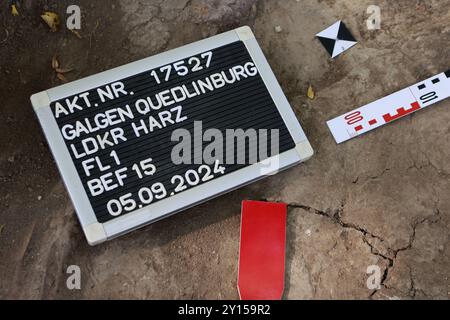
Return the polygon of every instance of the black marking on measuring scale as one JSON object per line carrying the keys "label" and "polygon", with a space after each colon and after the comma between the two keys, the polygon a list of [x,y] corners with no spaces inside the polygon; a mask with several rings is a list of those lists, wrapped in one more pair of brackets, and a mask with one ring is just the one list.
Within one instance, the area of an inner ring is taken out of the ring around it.
{"label": "black marking on measuring scale", "polygon": [[450,70],[447,70],[445,73],[446,77],[449,78],[450,78]]}
{"label": "black marking on measuring scale", "polygon": [[[127,140],[117,145],[100,149],[89,156],[76,159],[75,154],[82,155],[84,150],[80,142],[89,137],[103,136],[115,126],[95,131],[65,142],[82,182],[98,221],[102,223],[117,218],[108,212],[107,205],[112,198],[116,201],[126,194],[132,194],[126,199],[132,199],[136,204],[134,209],[127,212],[123,209],[119,216],[128,214],[146,206],[137,195],[142,188],[151,186],[155,183],[162,183],[166,191],[166,195],[160,199],[153,198],[152,204],[176,194],[177,183],[173,183],[173,176],[184,176],[188,170],[198,170],[199,164],[174,165],[171,160],[171,150],[179,142],[171,142],[172,131],[181,128],[188,130],[194,139],[194,121],[201,121],[203,132],[211,128],[219,129],[225,138],[226,129],[268,129],[279,129],[279,153],[296,147],[259,73],[255,76],[250,76],[212,91],[192,97],[172,106],[153,111],[145,115],[134,112],[134,118],[122,122],[118,127],[123,129]],[[196,92],[192,82],[204,79],[216,72],[225,72],[235,66],[243,65],[253,61],[242,40],[212,50],[212,56],[209,67],[181,76],[173,71],[167,81],[163,81],[164,73],[159,74],[161,81],[159,85],[151,75],[152,69],[120,80],[129,94],[102,103],[97,92],[97,87],[89,91],[89,100],[93,106],[55,119],[61,131],[66,124],[73,124],[79,121],[84,123],[87,118],[92,124],[94,116],[112,109],[129,105],[132,110],[137,99],[151,97],[155,103],[154,95],[177,86],[186,85],[189,92]],[[153,116],[159,122],[158,113],[169,110],[180,105],[181,109],[172,110],[172,122],[177,116],[181,118],[188,117],[184,121],[168,125],[151,133],[136,137],[130,123],[141,124],[140,119],[148,124],[149,116]],[[123,167],[127,168],[123,185],[97,195],[93,196],[87,184],[91,179],[98,179],[106,173]],[[156,168],[154,175],[140,177],[131,167],[151,157],[152,163]],[[109,171],[102,172],[97,165],[89,170],[90,176],[86,174],[81,161],[98,156],[102,167],[111,167]],[[223,164],[226,175],[249,165],[247,151],[246,156],[246,164]],[[56,103],[64,103],[66,98],[50,103],[54,116]],[[120,166],[110,154],[115,150]],[[195,152],[191,147],[191,160]],[[186,190],[192,187],[185,182]],[[203,141],[203,148],[210,143]],[[234,152],[235,160],[237,155],[236,145]],[[76,153],[70,148],[73,143]],[[200,181],[197,185],[208,183]],[[73,99],[76,95],[72,95],[69,100]]]}

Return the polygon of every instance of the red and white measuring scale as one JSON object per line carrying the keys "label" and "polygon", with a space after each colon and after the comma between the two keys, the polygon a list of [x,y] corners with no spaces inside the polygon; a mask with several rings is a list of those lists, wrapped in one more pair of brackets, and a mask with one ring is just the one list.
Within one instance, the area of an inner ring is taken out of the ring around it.
{"label": "red and white measuring scale", "polygon": [[337,143],[341,143],[405,116],[423,108],[424,108],[450,97],[450,70],[449,70],[402,90],[345,114],[326,122]]}

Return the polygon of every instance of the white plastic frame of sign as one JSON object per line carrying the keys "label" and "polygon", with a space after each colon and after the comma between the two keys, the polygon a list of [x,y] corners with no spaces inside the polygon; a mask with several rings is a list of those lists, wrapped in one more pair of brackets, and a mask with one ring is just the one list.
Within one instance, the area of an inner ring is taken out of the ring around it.
{"label": "white plastic frame of sign", "polygon": [[278,170],[282,170],[309,159],[313,154],[313,150],[270,67],[250,28],[245,26],[147,58],[69,83],[35,94],[31,97],[31,101],[72,201],[86,237],[90,245],[94,245],[158,220],[200,203],[267,176],[267,174],[261,174],[267,166],[265,161],[256,163],[214,179],[124,215],[118,216],[111,220],[102,223],[98,221],[60,130],[50,107],[51,102],[135,75],[206,51],[238,41],[243,41],[279,113],[295,144],[294,148],[282,153],[277,156]]}

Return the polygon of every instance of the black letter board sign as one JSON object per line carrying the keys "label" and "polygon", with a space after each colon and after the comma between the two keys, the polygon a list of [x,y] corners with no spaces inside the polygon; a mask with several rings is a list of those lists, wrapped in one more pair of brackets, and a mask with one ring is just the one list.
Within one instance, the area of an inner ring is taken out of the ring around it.
{"label": "black letter board sign", "polygon": [[308,141],[253,35],[247,26],[225,33],[33,95],[31,100],[71,198],[89,244],[96,244],[142,226],[308,159],[314,153]]}

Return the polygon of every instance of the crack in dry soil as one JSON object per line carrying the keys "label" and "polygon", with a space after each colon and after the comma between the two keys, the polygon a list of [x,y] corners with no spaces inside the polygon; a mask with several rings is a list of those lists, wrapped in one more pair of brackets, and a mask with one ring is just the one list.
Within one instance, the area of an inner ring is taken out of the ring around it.
{"label": "crack in dry soil", "polygon": [[[364,228],[353,223],[344,222],[342,219],[342,214],[345,204],[343,200],[339,209],[323,211],[313,207],[297,203],[289,203],[287,207],[303,209],[305,211],[331,219],[334,223],[339,225],[343,228],[354,230],[362,234],[362,240],[370,249],[371,254],[375,255],[387,261],[389,265],[384,269],[380,284],[381,287],[388,288],[385,284],[389,274],[390,270],[394,267],[395,261],[399,253],[405,251],[410,250],[415,240],[417,227],[426,222],[437,223],[440,219],[440,213],[437,207],[433,216],[428,217],[418,220],[412,224],[412,232],[409,238],[409,242],[406,246],[396,249],[394,249],[388,246],[383,238],[371,232]],[[391,258],[381,253],[368,241],[367,236],[380,240],[388,251],[393,253]],[[415,284],[413,277],[412,272],[410,272],[411,285],[411,289],[408,295],[414,298],[417,292]],[[369,296],[370,300],[381,289],[375,289]]]}

